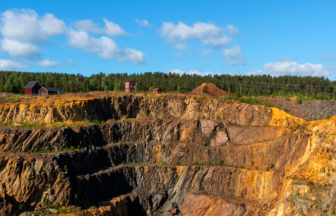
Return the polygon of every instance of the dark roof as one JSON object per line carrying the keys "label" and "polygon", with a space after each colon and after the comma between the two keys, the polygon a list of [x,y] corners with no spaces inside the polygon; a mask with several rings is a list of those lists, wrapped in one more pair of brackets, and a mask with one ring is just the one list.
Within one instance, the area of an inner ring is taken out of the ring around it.
{"label": "dark roof", "polygon": [[29,81],[24,88],[31,88],[37,83],[39,82],[37,81]]}
{"label": "dark roof", "polygon": [[156,90],[163,90],[160,88],[154,88],[153,91]]}
{"label": "dark roof", "polygon": [[50,91],[54,92],[65,93],[60,89],[56,88],[42,87],[44,88],[49,92]]}

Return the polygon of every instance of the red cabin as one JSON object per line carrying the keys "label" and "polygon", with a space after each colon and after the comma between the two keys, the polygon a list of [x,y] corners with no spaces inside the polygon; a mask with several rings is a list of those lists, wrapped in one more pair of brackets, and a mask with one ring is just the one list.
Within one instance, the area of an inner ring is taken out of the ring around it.
{"label": "red cabin", "polygon": [[29,81],[25,87],[24,86],[24,91],[25,95],[38,95],[38,92],[42,87],[38,81]]}
{"label": "red cabin", "polygon": [[163,93],[163,90],[160,88],[154,88],[152,91],[152,93]]}
{"label": "red cabin", "polygon": [[60,94],[64,94],[64,93],[61,89],[53,88],[43,87],[38,91],[39,93],[39,95],[49,95]]}
{"label": "red cabin", "polygon": [[137,82],[138,81],[126,81],[128,82],[124,82],[125,86],[125,92],[135,93],[135,86]]}

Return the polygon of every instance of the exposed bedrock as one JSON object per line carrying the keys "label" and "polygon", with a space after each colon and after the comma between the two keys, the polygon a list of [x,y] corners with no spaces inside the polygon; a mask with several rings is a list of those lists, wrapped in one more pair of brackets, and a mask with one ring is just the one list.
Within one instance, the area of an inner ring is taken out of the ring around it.
{"label": "exposed bedrock", "polygon": [[[16,201],[32,208],[42,205],[44,199],[63,205],[73,204],[86,209],[93,205],[104,206],[109,209],[106,214],[114,212],[119,201],[126,206],[133,206],[129,215],[149,215],[160,212],[191,211],[183,201],[197,202],[186,198],[198,196],[216,203],[226,203],[226,207],[217,211],[255,212],[258,205],[267,205],[266,210],[270,209],[282,193],[286,172],[294,167],[310,146],[310,136],[306,134],[292,134],[290,129],[266,127],[244,127],[219,121],[200,120],[182,121],[168,121],[157,120],[145,123],[126,121],[97,126],[90,126],[86,128],[37,130],[13,130],[5,129],[1,131],[1,149],[6,151],[2,154],[0,162],[0,178],[9,196],[13,197]],[[78,145],[79,149],[68,151],[55,151],[47,154],[37,153],[26,154],[26,152],[48,147],[65,148]],[[172,204],[176,204],[178,208],[172,208]],[[179,209],[184,204],[185,208]]]}
{"label": "exposed bedrock", "polygon": [[49,123],[68,120],[72,121],[91,120],[105,120],[113,118],[129,118],[156,117],[163,118],[167,117],[196,118],[225,118],[230,121],[240,124],[262,125],[270,123],[272,116],[272,109],[264,106],[256,105],[251,105],[239,103],[227,103],[218,99],[214,99],[190,97],[177,97],[167,96],[162,98],[139,96],[122,96],[117,97],[107,97],[85,100],[59,102],[55,102],[48,104],[0,104],[0,121],[29,122],[29,123],[40,122]]}
{"label": "exposed bedrock", "polygon": [[236,124],[226,123],[220,120],[186,120],[182,121],[162,120],[154,120],[145,122],[137,121],[120,121],[108,124],[76,128],[38,129],[34,130],[22,129],[0,129],[0,150],[5,151],[11,150],[22,151],[33,151],[42,147],[54,149],[75,147],[96,146],[104,146],[110,143],[122,141],[137,142],[156,140],[156,141],[166,143],[179,141],[193,143],[207,144],[211,146],[234,145],[241,144],[241,145],[275,139],[292,132],[291,129],[268,127],[244,127]]}
{"label": "exposed bedrock", "polygon": [[[214,99],[168,97],[158,98],[132,96],[128,97],[108,97],[91,100],[67,102],[50,106],[39,105],[1,106],[0,111],[0,121],[39,121],[52,122],[62,120],[106,119],[104,115],[130,119],[110,120],[105,124],[71,128],[35,129],[13,128],[0,128],[0,214],[17,214],[22,212],[36,214],[56,203],[62,207],[71,206],[81,207],[81,213],[96,215],[238,215],[246,216],[259,215],[294,215],[298,212],[314,211],[314,204],[320,213],[329,207],[336,207],[333,182],[336,164],[333,147],[336,124],[334,120],[324,120],[323,124],[318,122],[309,122],[290,116],[282,111],[261,106],[248,105],[239,103],[227,103]],[[321,187],[327,188],[320,196],[315,195]],[[310,191],[314,191],[314,199],[307,195]]]}

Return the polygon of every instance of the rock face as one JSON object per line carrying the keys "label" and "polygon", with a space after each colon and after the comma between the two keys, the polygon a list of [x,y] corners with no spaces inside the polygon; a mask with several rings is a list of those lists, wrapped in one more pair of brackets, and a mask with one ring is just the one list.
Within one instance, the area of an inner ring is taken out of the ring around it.
{"label": "rock face", "polygon": [[240,124],[260,125],[269,123],[272,115],[270,109],[262,106],[254,106],[238,103],[226,103],[218,99],[212,99],[192,97],[176,97],[167,96],[162,98],[158,98],[139,96],[126,96],[122,97],[108,97],[78,101],[72,101],[47,104],[0,104],[0,121],[6,122],[10,121],[17,122],[27,122],[31,123],[42,122],[49,123],[63,121],[98,120],[110,119],[113,115],[116,118],[136,118],[138,115],[162,118],[173,116],[173,117],[192,118],[194,119],[199,118],[224,118]]}
{"label": "rock face", "polygon": [[[259,215],[292,215],[311,212],[318,214],[324,211],[331,214],[336,205],[336,198],[333,185],[336,160],[334,162],[333,138],[336,128],[336,119],[312,122],[306,122],[276,109],[217,101],[205,101],[197,102],[192,99],[167,98],[155,99],[129,97],[116,99],[110,98],[96,99],[95,109],[102,113],[112,111],[119,115],[130,115],[134,117],[142,112],[149,116],[154,115],[157,110],[165,115],[176,113],[175,118],[135,118],[116,121],[112,120],[105,124],[73,128],[34,129],[14,128],[0,128],[0,213],[4,215],[18,214],[24,212],[28,215],[38,214],[41,209],[49,208],[56,212],[52,206],[76,206],[82,209],[80,214],[91,215]],[[90,100],[85,102],[71,102],[73,109],[64,108],[69,105],[63,104],[63,111],[55,109],[48,117],[24,111],[24,107],[16,107],[14,112],[2,110],[2,117],[14,120],[18,118],[29,121],[32,116],[55,121],[62,116],[73,118],[84,118],[95,115],[89,108],[94,106]],[[202,117],[206,114],[225,116],[225,120]],[[79,112],[87,113],[87,117],[79,116]],[[201,115],[200,119],[192,119],[196,115]],[[75,106],[81,103],[81,108]]]}

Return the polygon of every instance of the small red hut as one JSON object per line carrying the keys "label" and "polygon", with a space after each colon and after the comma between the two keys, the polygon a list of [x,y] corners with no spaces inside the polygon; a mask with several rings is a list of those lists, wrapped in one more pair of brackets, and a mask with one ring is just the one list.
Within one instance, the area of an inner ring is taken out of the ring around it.
{"label": "small red hut", "polygon": [[152,91],[152,93],[163,93],[163,90],[160,88],[154,88]]}
{"label": "small red hut", "polygon": [[137,82],[138,81],[126,81],[128,82],[124,82],[125,86],[125,92],[135,93],[135,86]]}
{"label": "small red hut", "polygon": [[25,87],[24,86],[24,91],[25,95],[38,95],[39,88],[40,90],[41,88],[42,87],[38,81],[29,81]]}

